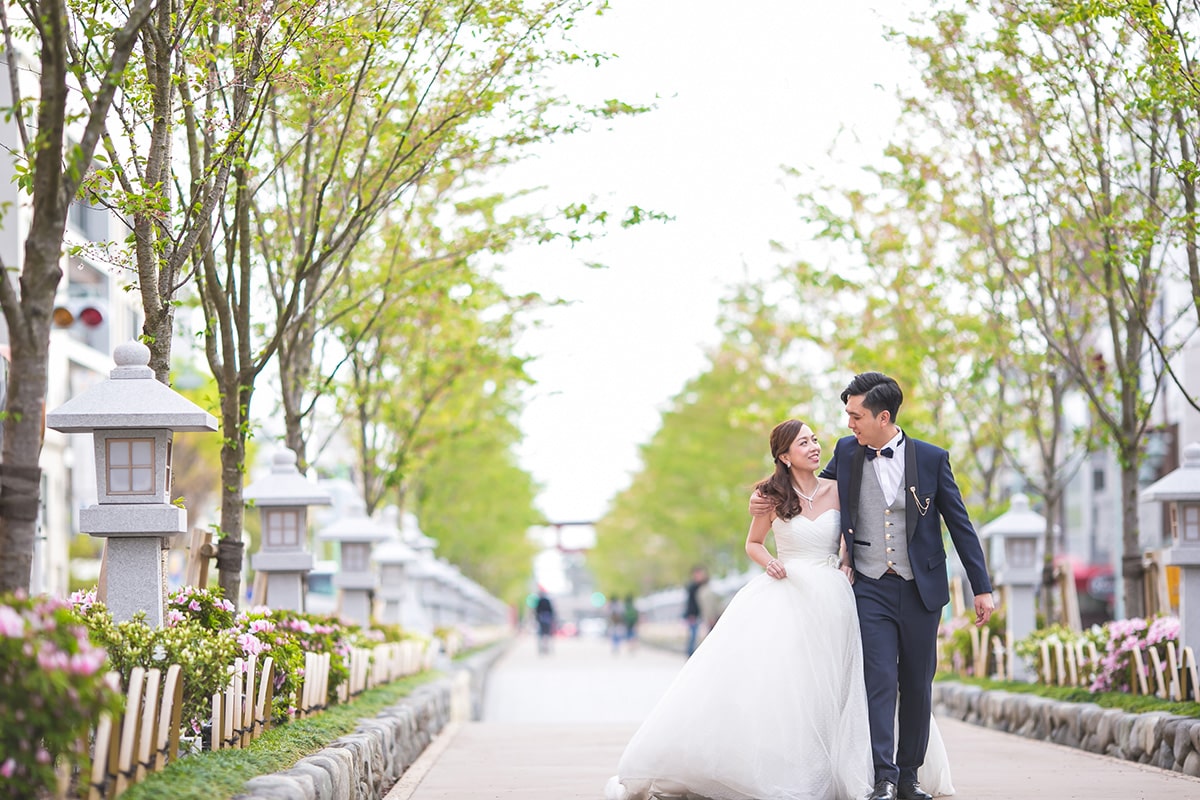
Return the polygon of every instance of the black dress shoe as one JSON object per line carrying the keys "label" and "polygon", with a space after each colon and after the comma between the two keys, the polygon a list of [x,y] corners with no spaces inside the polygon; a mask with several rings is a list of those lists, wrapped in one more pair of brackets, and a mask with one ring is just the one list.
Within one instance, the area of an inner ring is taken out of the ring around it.
{"label": "black dress shoe", "polygon": [[876,782],[873,792],[868,796],[867,800],[897,800],[897,786],[890,781],[883,779]]}
{"label": "black dress shoe", "polygon": [[898,800],[933,800],[932,795],[922,789],[919,783],[916,780],[908,782],[900,782],[898,789]]}

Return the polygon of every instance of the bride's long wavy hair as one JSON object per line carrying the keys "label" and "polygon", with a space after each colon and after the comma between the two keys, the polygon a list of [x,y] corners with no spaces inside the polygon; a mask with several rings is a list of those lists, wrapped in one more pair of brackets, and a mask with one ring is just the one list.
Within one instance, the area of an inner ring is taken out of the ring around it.
{"label": "bride's long wavy hair", "polygon": [[781,455],[787,452],[805,423],[799,420],[791,419],[780,423],[773,429],[770,438],[770,447],[774,465],[774,473],[754,486],[759,494],[775,502],[775,515],[786,521],[801,513],[800,500],[793,488],[790,470],[781,459]]}

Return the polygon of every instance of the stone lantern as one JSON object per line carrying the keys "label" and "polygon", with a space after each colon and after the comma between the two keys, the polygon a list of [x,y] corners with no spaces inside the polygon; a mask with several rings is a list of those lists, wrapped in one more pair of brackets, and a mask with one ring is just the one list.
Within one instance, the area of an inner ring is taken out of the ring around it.
{"label": "stone lantern", "polygon": [[381,603],[380,618],[382,622],[410,627],[407,617],[412,616],[409,609],[417,602],[413,582],[408,573],[409,568],[418,558],[417,554],[403,539],[403,532],[396,525],[397,509],[392,505],[384,510],[384,521],[392,530],[392,536],[375,548],[374,558],[379,574],[379,599]]}
{"label": "stone lantern", "polygon": [[66,433],[93,433],[98,504],[80,510],[80,532],[107,539],[103,596],[116,621],[125,621],[144,610],[148,624],[158,627],[163,623],[166,589],[164,551],[169,548],[170,538],[187,531],[186,510],[170,501],[173,432],[179,431],[217,431],[216,418],[154,378],[149,362],[150,349],[137,341],[119,345],[114,352],[115,367],[109,377],[46,415],[46,427]]}
{"label": "stone lantern", "polygon": [[1180,646],[1200,647],[1200,442],[1193,442],[1184,448],[1182,465],[1143,490],[1140,500],[1161,502],[1166,506],[1169,517],[1172,543],[1167,552],[1167,563],[1180,567],[1179,601],[1180,611]]}
{"label": "stone lantern", "polygon": [[[981,528],[980,536],[990,543],[989,560],[995,583],[1004,589],[1005,602],[1006,638],[1014,644],[1032,634],[1036,628],[1036,593],[1042,577],[1042,546],[1046,523],[1045,517],[1031,510],[1026,494],[1018,493],[1011,498],[1010,509]],[[1032,680],[1034,676],[1025,663],[1012,659],[1013,678],[1017,680]]]}
{"label": "stone lantern", "polygon": [[291,449],[282,449],[274,454],[270,473],[247,486],[244,491],[244,499],[259,509],[261,524],[261,549],[251,557],[252,568],[266,575],[265,596],[255,601],[276,608],[304,613],[305,609],[305,581],[313,566],[313,557],[307,548],[307,507],[331,505],[332,495],[304,477],[297,469],[297,455]]}
{"label": "stone lantern", "polygon": [[376,583],[374,574],[371,568],[372,549],[376,543],[384,541],[392,536],[392,532],[387,525],[373,519],[367,515],[365,501],[356,497],[347,502],[345,515],[319,531],[318,535],[320,539],[337,542],[339,546],[339,572],[333,576],[333,585],[341,591],[341,618],[353,624],[369,625],[371,616],[371,606]]}
{"label": "stone lantern", "polygon": [[413,591],[413,603],[405,609],[407,617],[405,626],[426,633],[432,633],[434,626],[432,614],[435,586],[436,560],[433,553],[437,545],[436,540],[424,534],[420,529],[416,516],[409,511],[401,516],[400,528],[402,541],[412,549],[416,556],[415,560],[406,568],[406,574]]}

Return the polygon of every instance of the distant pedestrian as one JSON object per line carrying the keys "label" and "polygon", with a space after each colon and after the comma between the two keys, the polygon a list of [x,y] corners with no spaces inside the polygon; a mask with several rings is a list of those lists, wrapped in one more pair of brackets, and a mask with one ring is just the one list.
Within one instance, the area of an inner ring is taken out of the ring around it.
{"label": "distant pedestrian", "polygon": [[625,628],[624,613],[620,602],[616,597],[610,600],[608,611],[608,632],[612,647],[612,651],[614,655],[619,653],[621,643],[625,635]]}
{"label": "distant pedestrian", "polygon": [[684,617],[688,630],[686,648],[686,656],[691,657],[702,638],[708,618],[713,615],[711,609],[714,604],[711,589],[708,585],[709,577],[706,568],[700,564],[692,568],[691,579],[686,588],[686,595]]}
{"label": "distant pedestrian", "polygon": [[539,653],[546,654],[552,650],[552,641],[555,631],[555,611],[552,603],[543,589],[539,594],[535,609],[535,616],[537,627]]}
{"label": "distant pedestrian", "polygon": [[628,649],[632,650],[636,647],[637,633],[637,627],[639,619],[639,613],[635,605],[633,596],[630,595],[625,598],[623,612],[623,619],[625,631],[625,639],[628,644]]}

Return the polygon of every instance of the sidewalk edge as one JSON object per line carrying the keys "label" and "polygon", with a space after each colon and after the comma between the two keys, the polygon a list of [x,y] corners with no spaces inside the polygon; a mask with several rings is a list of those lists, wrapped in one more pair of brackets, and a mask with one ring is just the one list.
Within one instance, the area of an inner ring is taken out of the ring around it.
{"label": "sidewalk edge", "polygon": [[457,734],[463,723],[453,721],[448,723],[417,759],[401,776],[393,788],[384,796],[384,800],[410,800],[422,781]]}

